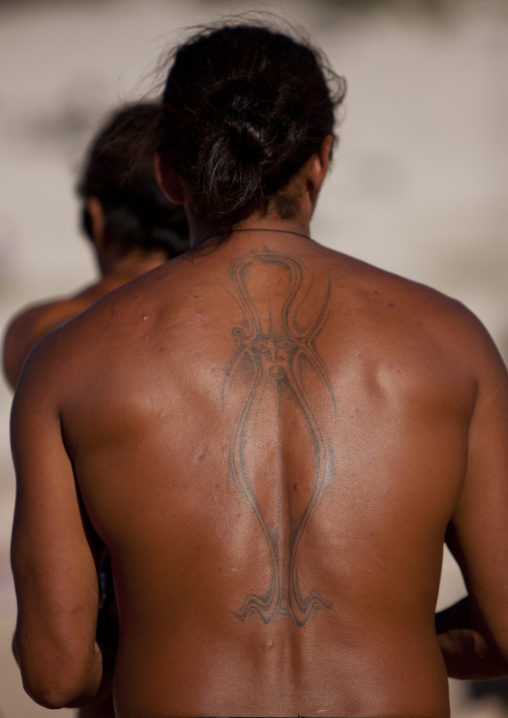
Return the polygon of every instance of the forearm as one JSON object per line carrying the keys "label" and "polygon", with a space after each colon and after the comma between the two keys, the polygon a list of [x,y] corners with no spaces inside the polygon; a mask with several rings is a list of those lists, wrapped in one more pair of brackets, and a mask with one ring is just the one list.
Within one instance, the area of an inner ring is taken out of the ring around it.
{"label": "forearm", "polygon": [[502,677],[508,674],[506,663],[495,647],[490,646],[478,632],[471,629],[461,629],[447,632],[439,635],[438,639],[449,677],[466,680],[485,680]]}
{"label": "forearm", "polygon": [[469,608],[469,600],[465,598],[447,609],[436,614],[436,631],[438,635],[438,640],[449,676],[454,678],[468,680],[486,680],[500,677],[508,674],[508,665],[506,657],[502,655],[495,644],[474,623]]}
{"label": "forearm", "polygon": [[[75,604],[70,608],[64,604],[44,601],[37,588],[40,581],[33,587],[31,582],[18,580],[19,596],[18,622],[12,645],[14,656],[21,670],[25,690],[36,702],[50,708],[92,706],[111,695],[118,634],[118,623],[107,619],[103,611],[98,612],[98,598],[96,590],[80,590]],[[58,596],[64,591],[65,583],[60,579]],[[36,605],[28,598],[37,594],[39,598]],[[98,579],[90,575],[91,582]],[[84,570],[79,577],[84,578]]]}

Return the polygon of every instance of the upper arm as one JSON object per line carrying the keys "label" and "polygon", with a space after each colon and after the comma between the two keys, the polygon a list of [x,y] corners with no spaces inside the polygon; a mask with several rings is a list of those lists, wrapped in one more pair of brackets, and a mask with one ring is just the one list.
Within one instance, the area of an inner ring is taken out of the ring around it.
{"label": "upper arm", "polygon": [[447,531],[447,542],[461,568],[468,591],[470,609],[475,623],[496,646],[508,660],[508,553],[508,376],[503,362],[490,338],[483,329],[478,329],[471,338],[471,351],[476,362],[477,393],[469,431],[467,469],[460,496]]}
{"label": "upper arm", "polygon": [[[11,439],[17,486],[11,553],[18,604],[18,622],[16,634],[16,648],[26,687],[36,700],[45,701],[49,691],[73,693],[77,691],[85,673],[93,673],[98,595],[96,563],[100,547],[84,513],[74,475],[72,461],[65,447],[59,404],[59,393],[65,383],[61,373],[66,361],[57,354],[49,341],[49,351],[36,350],[25,368],[14,399],[11,422]],[[60,685],[56,686],[52,676],[59,676]]]}

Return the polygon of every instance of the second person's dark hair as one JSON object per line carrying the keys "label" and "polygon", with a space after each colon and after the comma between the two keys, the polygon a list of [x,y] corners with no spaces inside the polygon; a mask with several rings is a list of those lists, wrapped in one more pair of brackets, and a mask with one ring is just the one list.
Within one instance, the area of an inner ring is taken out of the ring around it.
{"label": "second person's dark hair", "polygon": [[[157,183],[154,170],[154,156],[159,136],[161,116],[161,107],[159,103],[137,103],[126,105],[113,113],[95,137],[89,148],[77,189],[78,194],[85,202],[88,197],[95,197],[100,201],[104,214],[104,231],[106,240],[124,246],[127,252],[136,247],[144,251],[163,250],[168,258],[172,258],[189,248],[189,232],[184,208],[169,201]],[[85,203],[83,208],[82,223],[85,233],[92,239],[91,219]]]}
{"label": "second person's dark hair", "polygon": [[265,215],[270,199],[281,217],[286,220],[296,213],[297,207],[283,191],[297,172],[320,146],[326,136],[334,133],[334,111],[345,95],[345,81],[328,68],[321,53],[300,37],[295,39],[284,32],[275,31],[261,24],[240,23],[202,30],[177,49],[164,92],[161,141],[159,150],[163,164],[167,161],[190,189],[192,210],[197,217],[218,232],[228,233],[234,225],[256,211]]}

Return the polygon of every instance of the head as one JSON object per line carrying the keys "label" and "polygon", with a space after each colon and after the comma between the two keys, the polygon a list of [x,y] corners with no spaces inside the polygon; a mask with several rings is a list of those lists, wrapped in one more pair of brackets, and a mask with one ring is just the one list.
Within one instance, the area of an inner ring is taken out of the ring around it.
{"label": "head", "polygon": [[162,181],[176,175],[185,189],[189,210],[203,224],[227,235],[234,225],[256,213],[263,216],[272,211],[282,219],[291,219],[299,210],[298,186],[294,183],[299,171],[322,146],[328,135],[335,141],[333,114],[345,95],[345,81],[329,69],[322,54],[294,31],[289,34],[272,29],[261,23],[246,23],[240,22],[200,31],[177,49],[164,92],[161,134],[159,152]]}
{"label": "head", "polygon": [[126,106],[113,114],[99,132],[89,148],[77,190],[84,203],[82,219],[82,226],[88,237],[98,246],[99,238],[101,247],[126,254],[134,250],[146,253],[163,251],[169,260],[184,251],[189,247],[187,222],[184,208],[169,201],[156,180],[154,169],[154,155],[157,145],[161,116],[160,104],[141,103]]}

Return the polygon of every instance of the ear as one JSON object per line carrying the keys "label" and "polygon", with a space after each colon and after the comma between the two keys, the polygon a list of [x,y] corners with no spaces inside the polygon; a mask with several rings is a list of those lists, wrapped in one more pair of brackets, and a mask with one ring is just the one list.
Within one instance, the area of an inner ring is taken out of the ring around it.
{"label": "ear", "polygon": [[330,157],[333,140],[333,135],[327,135],[324,139],[318,151],[313,156],[310,161],[309,171],[307,179],[307,189],[312,200],[315,202],[328,171],[329,167]]}
{"label": "ear", "polygon": [[97,250],[101,250],[103,248],[104,240],[104,214],[101,202],[98,198],[92,196],[87,198],[86,203],[87,210],[90,217],[92,233],[92,239]]}
{"label": "ear", "polygon": [[185,204],[185,191],[180,177],[173,168],[162,162],[161,157],[157,152],[154,157],[154,168],[156,178],[162,190],[171,202],[182,205]]}

